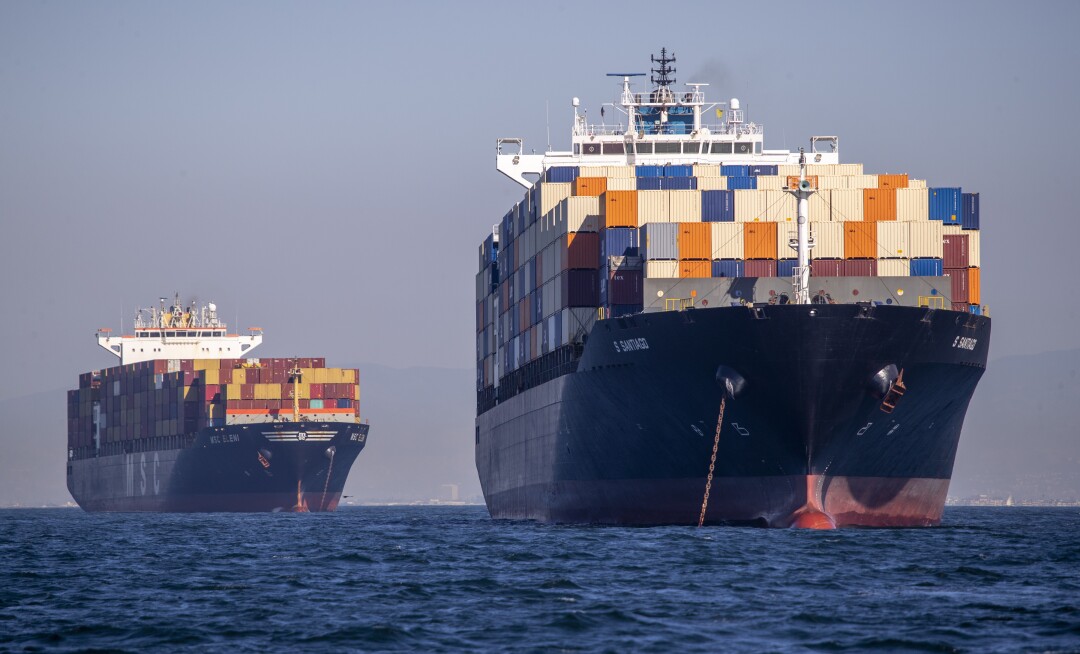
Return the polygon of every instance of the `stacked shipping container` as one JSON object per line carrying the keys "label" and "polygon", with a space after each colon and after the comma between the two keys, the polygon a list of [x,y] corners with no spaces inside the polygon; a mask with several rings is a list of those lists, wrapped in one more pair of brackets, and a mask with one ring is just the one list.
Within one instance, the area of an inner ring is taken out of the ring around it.
{"label": "stacked shipping container", "polygon": [[[68,392],[69,448],[94,448],[94,426],[96,421],[100,445],[193,435],[203,428],[238,423],[292,420],[294,392],[303,418],[336,421],[357,421],[359,414],[358,369],[326,368],[323,358],[275,359],[253,359],[157,360],[119,366],[79,376],[79,388]],[[302,372],[298,382],[293,382],[289,372],[296,365]]]}
{"label": "stacked shipping container", "polygon": [[[798,182],[798,165],[725,166],[701,164],[553,168],[507,213],[481,248],[481,270],[477,277],[478,391],[495,385],[505,375],[586,335],[596,315],[617,316],[641,311],[644,279],[659,278],[791,276],[795,266],[792,245],[797,226],[796,199],[786,190]],[[901,174],[865,175],[861,164],[808,165],[808,177],[816,189],[809,202],[810,231],[816,245],[811,251],[812,276],[949,276],[955,307],[977,311],[979,273],[979,195],[962,193],[960,188],[927,188],[926,183]]]}

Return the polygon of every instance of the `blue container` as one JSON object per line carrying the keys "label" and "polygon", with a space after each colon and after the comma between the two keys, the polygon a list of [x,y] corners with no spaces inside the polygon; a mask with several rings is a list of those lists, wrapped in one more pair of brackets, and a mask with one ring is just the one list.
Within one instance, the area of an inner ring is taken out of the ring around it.
{"label": "blue container", "polygon": [[777,175],[778,167],[777,165],[754,165],[747,167],[749,168],[748,173],[751,176],[773,176]]}
{"label": "blue container", "polygon": [[749,166],[745,165],[721,165],[721,175],[731,177],[747,177],[750,175],[749,170]]}
{"label": "blue container", "polygon": [[697,188],[697,177],[637,177],[636,190],[693,190]]}
{"label": "blue container", "polygon": [[941,221],[945,224],[962,225],[962,213],[961,188],[928,188],[929,219]]}
{"label": "blue container", "polygon": [[736,278],[744,276],[744,262],[740,260],[727,259],[715,260],[712,263],[712,277],[717,278]]}
{"label": "blue container", "polygon": [[693,165],[668,165],[664,167],[664,177],[674,177],[678,178],[693,177]]}
{"label": "blue container", "polygon": [[338,398],[337,401],[337,408],[352,408],[352,399],[348,398]]}
{"label": "blue container", "polygon": [[702,222],[734,222],[734,193],[729,190],[710,190],[701,192],[702,204]]}
{"label": "blue container", "polygon": [[943,275],[943,263],[941,259],[933,258],[914,258],[910,260],[910,275],[918,277],[939,277]]}
{"label": "blue container", "polygon": [[648,260],[678,260],[678,223],[648,223],[641,227],[640,246],[643,257]]}
{"label": "blue container", "polygon": [[727,180],[727,185],[730,190],[737,190],[756,189],[756,177],[744,176],[729,176]]}
{"label": "blue container", "polygon": [[971,314],[977,315],[981,315],[981,305],[973,304],[974,305],[969,305],[969,309]]}
{"label": "blue container", "polygon": [[976,230],[980,229],[979,193],[962,193],[962,215],[961,220],[963,229],[968,230]]}
{"label": "blue container", "polygon": [[777,267],[777,277],[790,277],[792,276],[797,265],[797,259],[779,259]]}
{"label": "blue container", "polygon": [[613,227],[600,230],[600,255],[602,260],[612,256],[638,256],[638,229],[631,227]]}
{"label": "blue container", "polygon": [[579,175],[579,167],[575,166],[557,166],[546,169],[544,182],[555,183],[561,183],[574,182]]}
{"label": "blue container", "polygon": [[656,165],[637,165],[635,171],[635,175],[640,178],[645,177],[664,177],[664,167]]}

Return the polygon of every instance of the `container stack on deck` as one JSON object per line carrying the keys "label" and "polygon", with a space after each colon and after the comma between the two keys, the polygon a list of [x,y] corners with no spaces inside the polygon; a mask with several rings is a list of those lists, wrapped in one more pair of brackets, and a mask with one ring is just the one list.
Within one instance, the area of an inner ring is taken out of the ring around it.
{"label": "container stack on deck", "polygon": [[[642,311],[645,279],[712,277],[791,277],[797,261],[789,243],[797,230],[797,200],[786,189],[799,178],[798,165],[693,165],[552,167],[504,217],[481,247],[477,290],[477,370],[480,395],[510,374],[528,375],[532,363],[580,340],[598,316],[615,317]],[[811,276],[949,277],[951,309],[981,313],[980,290],[979,196],[953,188],[928,188],[925,182],[900,174],[867,175],[860,164],[807,165],[807,175],[816,191],[809,199],[810,232],[816,244],[811,251]]]}
{"label": "container stack on deck", "polygon": [[[119,366],[81,375],[78,389],[68,392],[69,449],[94,448],[94,417],[96,413],[100,446],[108,452],[130,451],[134,443],[141,449],[181,446],[180,440],[206,427],[293,420],[293,391],[297,393],[301,419],[341,422],[359,420],[358,369],[326,368],[324,358],[264,359],[207,359],[157,360]],[[299,384],[290,381],[289,370],[298,365],[302,373]]]}

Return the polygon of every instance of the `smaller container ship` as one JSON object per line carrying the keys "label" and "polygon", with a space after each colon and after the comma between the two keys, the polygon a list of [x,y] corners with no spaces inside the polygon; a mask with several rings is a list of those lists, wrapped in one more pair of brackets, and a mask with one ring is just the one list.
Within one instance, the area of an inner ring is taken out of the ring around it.
{"label": "smaller container ship", "polygon": [[68,392],[67,485],[72,497],[85,511],[248,512],[275,511],[335,511],[351,466],[365,445],[370,427],[360,419],[358,369],[326,368],[324,358],[246,358],[262,341],[262,329],[252,327],[246,335],[229,333],[214,304],[182,306],[178,295],[170,307],[162,297],[159,306],[137,311],[134,334],[115,336],[107,329],[97,330],[98,344],[121,360],[118,366],[81,374],[78,388]]}

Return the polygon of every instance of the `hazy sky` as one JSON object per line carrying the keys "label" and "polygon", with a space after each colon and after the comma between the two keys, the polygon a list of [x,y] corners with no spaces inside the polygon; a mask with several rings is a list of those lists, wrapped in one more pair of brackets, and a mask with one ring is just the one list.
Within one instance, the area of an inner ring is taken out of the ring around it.
{"label": "hazy sky", "polygon": [[798,148],[813,134],[839,134],[842,162],[864,162],[868,172],[900,172],[982,193],[984,299],[995,319],[991,358],[1076,347],[1080,316],[1074,294],[1080,231],[1080,201],[1070,193],[1080,175],[1079,3],[1067,2],[765,3],[734,7],[713,2],[375,3],[345,2],[8,2],[0,3],[0,280],[3,295],[1,399],[74,386],[78,373],[114,363],[92,340],[97,326],[129,329],[133,309],[175,292],[217,302],[227,322],[267,330],[259,356],[325,355],[330,363],[363,361],[392,366],[473,367],[476,244],[521,193],[493,169],[496,137],[523,136],[529,149],[544,149],[548,114],[553,146],[568,149],[572,95],[594,113],[619,90],[607,72],[648,69],[648,56],[664,45],[677,53],[678,82],[707,82],[715,100],[739,97],[750,119],[765,126],[767,148]]}

